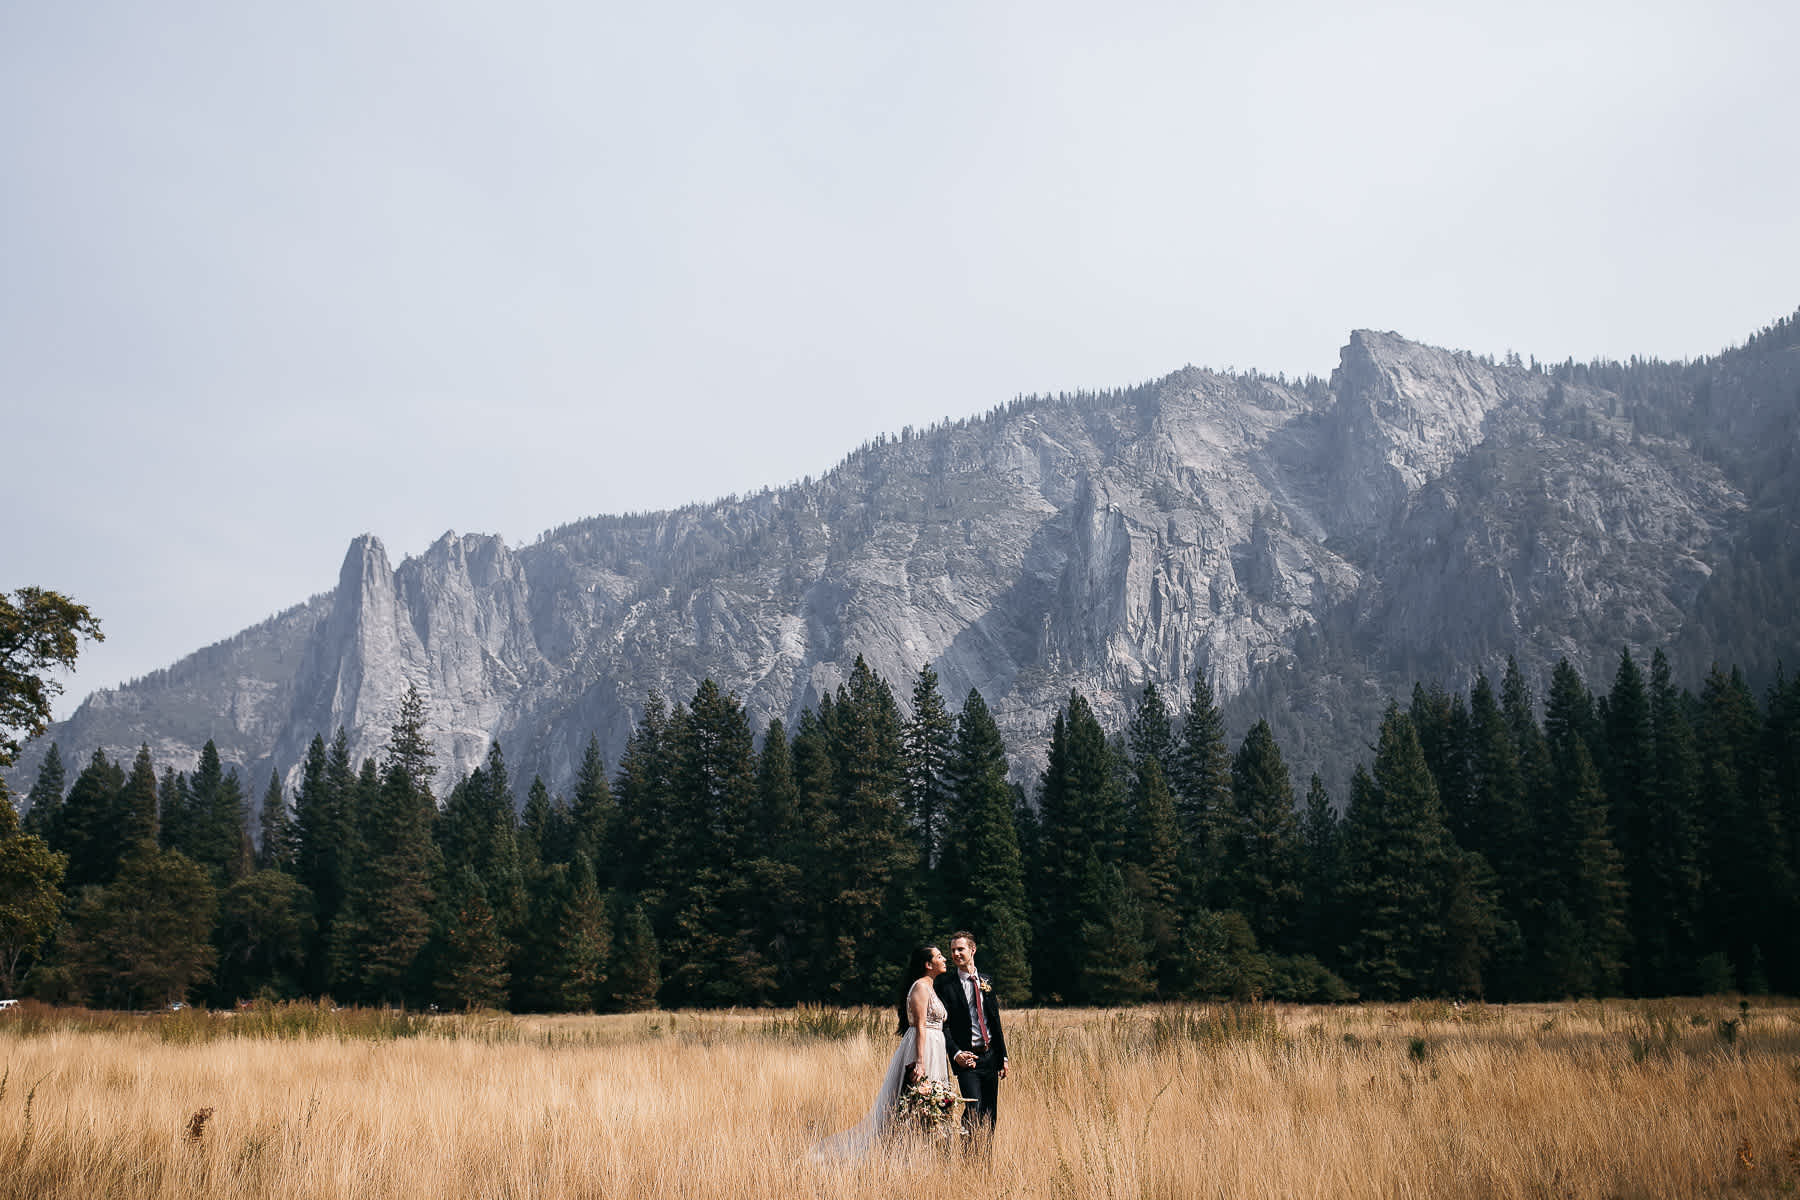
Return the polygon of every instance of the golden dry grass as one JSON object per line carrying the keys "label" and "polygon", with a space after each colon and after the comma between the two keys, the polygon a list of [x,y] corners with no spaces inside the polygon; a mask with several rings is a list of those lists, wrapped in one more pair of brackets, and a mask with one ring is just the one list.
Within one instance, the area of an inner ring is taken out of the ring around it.
{"label": "golden dry grass", "polygon": [[947,1167],[961,1172],[956,1194],[989,1197],[1654,1197],[1793,1194],[1800,1185],[1800,1008],[1755,1003],[1742,1024],[1735,1001],[1668,1001],[1456,1009],[1443,1004],[1010,1012],[1007,1027],[1017,1069],[1003,1086],[999,1134],[990,1159],[954,1163],[929,1147],[902,1145],[852,1168],[818,1169],[805,1160],[810,1143],[859,1119],[893,1044],[885,1031],[836,1039],[798,1037],[763,1014],[666,1014],[573,1018],[450,1018],[426,1035],[384,1040],[328,1036],[219,1036],[223,1020],[0,1018],[0,1200],[260,1196],[288,1198],[886,1197],[939,1191]]}

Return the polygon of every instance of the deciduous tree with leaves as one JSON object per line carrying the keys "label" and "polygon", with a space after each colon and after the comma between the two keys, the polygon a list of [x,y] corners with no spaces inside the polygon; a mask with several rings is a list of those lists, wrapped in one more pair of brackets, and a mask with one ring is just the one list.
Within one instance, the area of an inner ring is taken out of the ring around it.
{"label": "deciduous tree with leaves", "polygon": [[48,726],[54,700],[63,688],[52,672],[72,668],[83,639],[104,640],[98,620],[82,605],[55,591],[25,586],[9,595],[0,591],[0,769],[12,766],[23,743],[42,733]]}

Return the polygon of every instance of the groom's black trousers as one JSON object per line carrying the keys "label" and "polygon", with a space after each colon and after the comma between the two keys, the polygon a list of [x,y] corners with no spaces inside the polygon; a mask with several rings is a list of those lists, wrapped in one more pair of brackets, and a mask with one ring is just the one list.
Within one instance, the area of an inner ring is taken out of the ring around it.
{"label": "groom's black trousers", "polygon": [[997,1116],[998,1072],[1003,1062],[990,1051],[984,1051],[973,1067],[965,1068],[952,1065],[962,1095],[973,1103],[965,1105],[962,1122],[965,1133],[972,1134],[978,1131],[991,1135]]}

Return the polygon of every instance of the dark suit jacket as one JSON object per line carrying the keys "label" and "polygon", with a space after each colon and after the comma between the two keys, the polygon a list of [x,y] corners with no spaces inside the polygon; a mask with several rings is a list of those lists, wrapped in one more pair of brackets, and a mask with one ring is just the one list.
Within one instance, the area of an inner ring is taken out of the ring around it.
{"label": "dark suit jacket", "polygon": [[[972,1038],[971,1028],[972,1016],[960,973],[953,968],[937,978],[935,988],[947,1011],[944,1030],[948,1052],[951,1056],[971,1048]],[[984,1066],[996,1069],[1006,1063],[1006,1049],[997,995],[991,990],[981,995],[990,1042]]]}

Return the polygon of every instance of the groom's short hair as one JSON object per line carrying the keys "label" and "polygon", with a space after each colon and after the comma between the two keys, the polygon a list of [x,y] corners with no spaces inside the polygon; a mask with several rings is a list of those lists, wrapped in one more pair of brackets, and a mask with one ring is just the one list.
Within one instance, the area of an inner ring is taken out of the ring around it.
{"label": "groom's short hair", "polygon": [[960,930],[953,933],[949,940],[952,944],[957,940],[965,940],[969,942],[972,948],[978,948],[978,944],[974,935],[970,932],[966,930]]}

